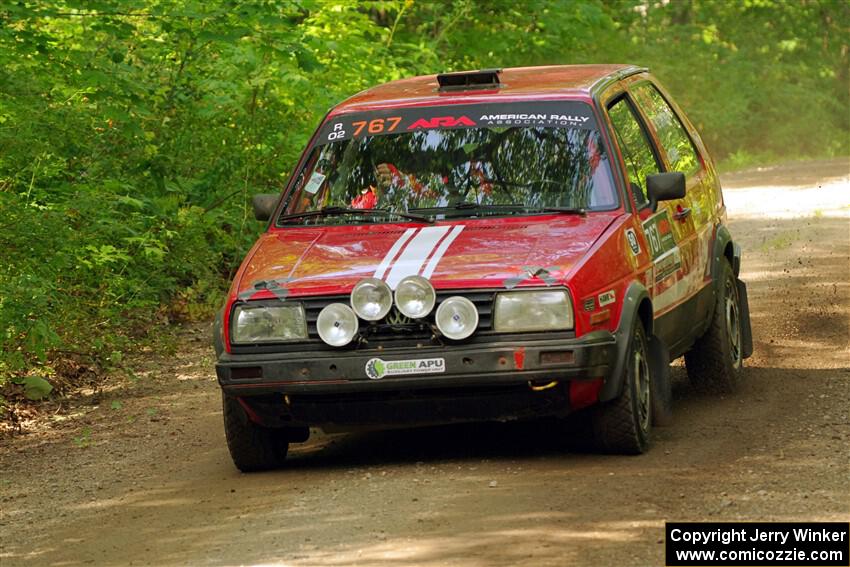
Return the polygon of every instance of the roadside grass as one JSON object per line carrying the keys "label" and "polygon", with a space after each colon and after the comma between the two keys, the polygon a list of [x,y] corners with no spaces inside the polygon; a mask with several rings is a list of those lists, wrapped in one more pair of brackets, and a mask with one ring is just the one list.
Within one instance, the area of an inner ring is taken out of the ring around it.
{"label": "roadside grass", "polygon": [[820,160],[828,160],[837,158],[846,157],[846,154],[827,151],[816,153],[799,154],[792,157],[768,151],[751,151],[740,149],[735,152],[716,162],[718,173],[726,175],[752,169],[773,167],[789,163],[789,159],[798,162],[816,162]]}

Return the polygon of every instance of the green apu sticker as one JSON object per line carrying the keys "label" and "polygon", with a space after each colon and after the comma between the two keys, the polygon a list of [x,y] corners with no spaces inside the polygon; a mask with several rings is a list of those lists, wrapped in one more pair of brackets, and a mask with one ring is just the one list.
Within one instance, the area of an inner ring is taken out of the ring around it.
{"label": "green apu sticker", "polygon": [[377,358],[372,358],[365,364],[365,373],[371,379],[380,379],[386,376],[418,374],[445,373],[445,362],[444,358],[413,359],[409,360],[387,361]]}

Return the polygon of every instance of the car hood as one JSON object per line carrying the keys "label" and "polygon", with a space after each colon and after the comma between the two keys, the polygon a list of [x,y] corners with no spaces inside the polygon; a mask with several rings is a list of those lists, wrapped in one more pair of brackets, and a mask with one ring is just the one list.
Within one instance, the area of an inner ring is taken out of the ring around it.
{"label": "car hood", "polygon": [[377,277],[386,281],[393,289],[404,276],[418,274],[428,278],[437,289],[468,288],[497,288],[544,283],[550,285],[561,281],[619,214],[612,212],[581,215],[563,215],[454,221],[430,225],[370,225],[275,229],[264,234],[257,243],[238,280],[236,292],[242,300],[287,295],[323,295],[349,292],[356,282],[365,277]]}

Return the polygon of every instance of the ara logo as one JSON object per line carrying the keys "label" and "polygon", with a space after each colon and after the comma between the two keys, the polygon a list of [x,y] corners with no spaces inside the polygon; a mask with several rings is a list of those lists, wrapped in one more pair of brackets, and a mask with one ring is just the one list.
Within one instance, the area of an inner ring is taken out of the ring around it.
{"label": "ara logo", "polygon": [[445,360],[442,358],[414,359],[391,361],[386,361],[379,358],[372,358],[365,364],[365,372],[368,378],[376,380],[380,379],[386,376],[399,375],[445,373]]}
{"label": "ara logo", "polygon": [[474,126],[477,124],[466,116],[461,116],[457,118],[450,116],[443,117],[436,117],[429,119],[421,118],[406,128],[412,130],[421,128],[426,129],[442,127],[469,126]]}

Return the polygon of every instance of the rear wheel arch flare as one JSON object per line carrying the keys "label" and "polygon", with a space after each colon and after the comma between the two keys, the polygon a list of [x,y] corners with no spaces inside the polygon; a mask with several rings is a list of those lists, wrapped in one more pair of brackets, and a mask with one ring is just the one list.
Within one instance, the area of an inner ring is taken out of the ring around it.
{"label": "rear wheel arch flare", "polygon": [[738,278],[740,274],[742,251],[741,245],[731,240],[730,241],[724,250],[724,256],[728,259],[729,263],[732,267],[734,276]]}
{"label": "rear wheel arch flare", "polygon": [[716,230],[711,261],[711,269],[712,279],[716,281],[719,270],[719,263],[724,259],[728,260],[736,277],[738,276],[740,270],[741,256],[741,247],[733,241],[730,231],[725,225],[720,224]]}
{"label": "rear wheel arch flare", "polygon": [[723,252],[723,256],[729,263],[733,270],[733,274],[737,278],[740,272],[741,258],[741,246],[731,240],[726,245]]}
{"label": "rear wheel arch flare", "polygon": [[724,251],[724,256],[729,260],[730,264],[734,264],[734,259],[733,244],[730,240],[726,245]]}

